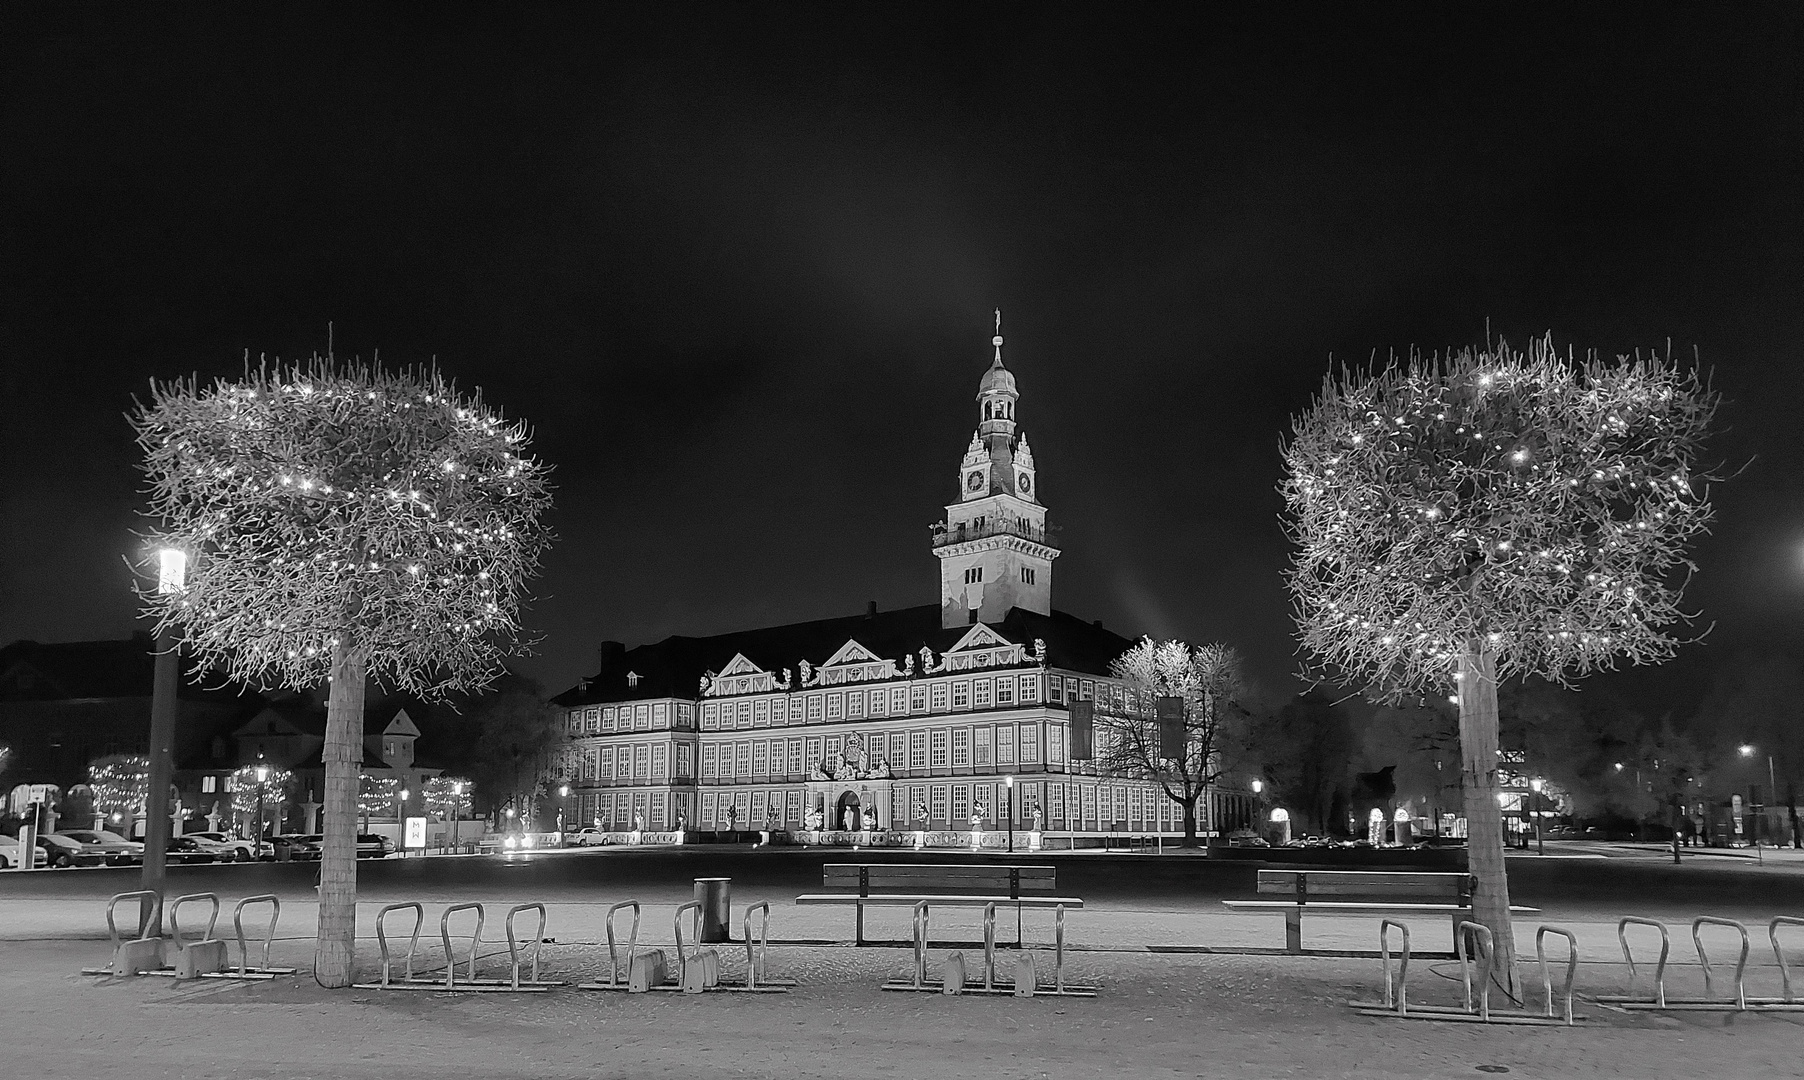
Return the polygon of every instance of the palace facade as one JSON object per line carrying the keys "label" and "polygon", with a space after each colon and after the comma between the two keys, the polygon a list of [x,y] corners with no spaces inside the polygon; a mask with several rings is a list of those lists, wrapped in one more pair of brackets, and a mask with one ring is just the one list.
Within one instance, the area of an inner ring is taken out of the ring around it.
{"label": "palace facade", "polygon": [[[768,829],[846,834],[939,833],[938,843],[967,843],[974,816],[984,831],[1045,831],[1061,841],[1121,832],[1182,833],[1182,809],[1148,780],[1110,775],[1069,755],[1069,711],[1073,701],[1094,700],[1098,712],[1140,711],[1134,689],[1110,675],[1110,664],[1135,642],[1051,607],[1053,562],[1060,555],[1055,528],[1048,526],[1032,451],[1017,425],[1016,377],[1003,365],[999,332],[993,361],[979,383],[979,423],[959,466],[956,498],[932,533],[932,552],[939,561],[939,603],[879,612],[703,637],[676,637],[634,648],[604,642],[596,674],[553,700],[564,712],[570,742],[560,764],[560,783],[569,785],[565,822],[619,831]],[[1253,800],[1244,790],[1219,790],[1198,801],[1199,829],[1221,830],[1249,823]]]}

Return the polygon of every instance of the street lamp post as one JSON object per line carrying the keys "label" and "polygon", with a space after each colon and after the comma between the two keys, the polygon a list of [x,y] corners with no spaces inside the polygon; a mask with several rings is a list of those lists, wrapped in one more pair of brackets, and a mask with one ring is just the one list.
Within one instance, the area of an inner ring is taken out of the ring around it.
{"label": "street lamp post", "polygon": [[[167,850],[172,829],[169,814],[169,790],[172,778],[172,747],[176,727],[179,674],[176,637],[166,629],[158,631],[153,649],[153,681],[150,723],[146,835],[140,888],[155,896],[140,901],[140,930],[145,936],[160,935],[161,901],[165,886]],[[185,586],[186,553],[176,548],[158,550],[158,593],[166,595],[180,592]]]}
{"label": "street lamp post", "polygon": [[452,846],[454,853],[459,845],[459,821],[461,813],[461,799],[463,787],[462,782],[455,782],[452,786],[453,797],[451,806],[452,822]]}
{"label": "street lamp post", "polygon": [[404,859],[408,850],[406,845],[407,837],[408,806],[411,796],[411,788],[403,787],[399,793],[399,812],[398,817],[402,832],[401,839],[401,854]]}
{"label": "street lamp post", "polygon": [[565,820],[567,805],[567,801],[570,789],[567,783],[559,786],[559,796],[560,800],[557,819],[557,831],[561,836],[565,828]]}
{"label": "street lamp post", "polygon": [[261,859],[264,830],[264,797],[265,785],[270,771],[268,766],[260,763],[255,768],[254,773],[257,784],[256,829],[253,852],[255,858]]}
{"label": "street lamp post", "polygon": [[1013,810],[1012,795],[1015,784],[1015,776],[1011,774],[1005,778],[1006,797],[1007,801],[1006,813],[1008,825],[1008,851],[1012,854],[1014,850],[1013,829]]}
{"label": "street lamp post", "polygon": [[1542,812],[1541,808],[1543,785],[1543,780],[1537,777],[1531,780],[1531,788],[1534,794],[1533,805],[1533,812],[1535,820],[1535,832],[1538,855],[1545,855],[1542,827]]}

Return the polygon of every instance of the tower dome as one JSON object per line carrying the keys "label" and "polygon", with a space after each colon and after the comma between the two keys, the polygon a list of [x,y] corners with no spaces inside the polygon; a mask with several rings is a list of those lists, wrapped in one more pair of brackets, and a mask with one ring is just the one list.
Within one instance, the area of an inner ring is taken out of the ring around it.
{"label": "tower dome", "polygon": [[1003,364],[1000,354],[1000,335],[995,339],[998,344],[998,351],[992,365],[984,374],[981,380],[978,395],[980,399],[986,394],[999,393],[1018,396],[1015,376]]}

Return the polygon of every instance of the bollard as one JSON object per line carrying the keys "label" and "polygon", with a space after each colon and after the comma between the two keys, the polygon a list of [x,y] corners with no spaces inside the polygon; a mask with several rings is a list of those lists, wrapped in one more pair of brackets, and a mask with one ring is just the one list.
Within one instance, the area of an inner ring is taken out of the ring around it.
{"label": "bollard", "polygon": [[703,944],[730,942],[731,902],[730,878],[694,878],[694,903],[700,906],[698,941]]}
{"label": "bollard", "polygon": [[1022,950],[1015,958],[1013,978],[1014,997],[1034,997],[1037,989],[1037,970],[1034,953]]}
{"label": "bollard", "polygon": [[954,952],[941,964],[941,994],[946,995],[962,995],[966,979],[965,961],[962,952]]}

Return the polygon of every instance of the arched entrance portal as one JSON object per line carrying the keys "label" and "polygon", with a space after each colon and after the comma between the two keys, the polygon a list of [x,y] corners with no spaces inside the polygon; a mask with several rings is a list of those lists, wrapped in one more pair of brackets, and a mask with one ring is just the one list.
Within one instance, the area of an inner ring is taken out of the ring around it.
{"label": "arched entrance portal", "polygon": [[831,826],[845,831],[856,832],[863,830],[863,811],[859,797],[854,791],[847,790],[837,800]]}

